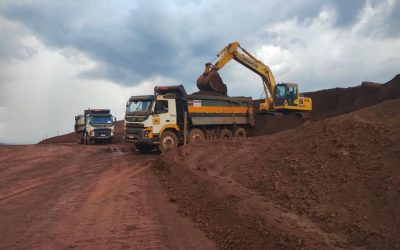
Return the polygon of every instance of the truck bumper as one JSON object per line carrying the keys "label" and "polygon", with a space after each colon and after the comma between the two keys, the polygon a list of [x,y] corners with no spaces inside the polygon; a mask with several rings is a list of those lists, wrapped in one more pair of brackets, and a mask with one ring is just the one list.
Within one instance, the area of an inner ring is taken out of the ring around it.
{"label": "truck bumper", "polygon": [[88,138],[91,140],[94,141],[112,141],[114,138],[114,136],[92,136]]}
{"label": "truck bumper", "polygon": [[142,144],[155,145],[159,144],[159,139],[157,135],[153,135],[153,137],[152,138],[148,138],[143,136],[143,129],[135,128],[134,129],[130,128],[129,129],[125,129],[124,136],[124,141],[127,142],[138,144]]}

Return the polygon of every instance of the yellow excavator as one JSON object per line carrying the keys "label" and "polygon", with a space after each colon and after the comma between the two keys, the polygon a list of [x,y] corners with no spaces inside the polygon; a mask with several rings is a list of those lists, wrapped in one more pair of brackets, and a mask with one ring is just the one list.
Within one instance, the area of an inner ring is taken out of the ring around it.
{"label": "yellow excavator", "polygon": [[246,49],[242,48],[238,42],[233,42],[224,48],[217,54],[218,58],[217,62],[213,65],[212,63],[207,63],[203,74],[197,79],[197,85],[200,90],[217,92],[222,95],[227,95],[227,89],[217,71],[223,67],[233,59],[257,74],[262,78],[266,99],[260,103],[259,109],[261,113],[287,113],[294,112],[300,114],[304,117],[307,116],[307,113],[312,110],[312,99],[304,96],[298,92],[298,85],[293,83],[284,83],[276,84],[274,77],[269,67],[249,53]]}

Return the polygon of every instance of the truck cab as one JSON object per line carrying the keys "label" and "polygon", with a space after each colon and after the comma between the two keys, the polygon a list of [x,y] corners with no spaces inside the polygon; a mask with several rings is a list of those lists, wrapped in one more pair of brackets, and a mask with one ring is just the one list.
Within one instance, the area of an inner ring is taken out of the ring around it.
{"label": "truck cab", "polygon": [[[177,114],[177,100],[176,95],[158,93],[154,95],[140,96],[134,96],[129,99],[126,105],[126,112],[124,124],[124,140],[127,142],[133,142],[140,151],[149,151],[151,150],[161,143],[161,139],[160,135],[167,131],[170,131],[178,136],[181,130],[179,123],[183,124],[183,117]],[[179,122],[178,117],[181,121]]]}
{"label": "truck cab", "polygon": [[104,142],[111,143],[114,137],[114,127],[116,118],[112,116],[109,109],[89,109],[85,110],[83,115],[79,115],[75,117],[75,128],[77,140],[78,144],[91,144],[99,142]]}

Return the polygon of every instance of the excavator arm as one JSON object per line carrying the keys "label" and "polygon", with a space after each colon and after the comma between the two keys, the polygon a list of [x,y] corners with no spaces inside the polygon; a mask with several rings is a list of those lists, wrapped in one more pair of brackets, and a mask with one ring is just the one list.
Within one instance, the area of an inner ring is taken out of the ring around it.
{"label": "excavator arm", "polygon": [[[263,82],[264,90],[266,94],[266,101],[265,105],[272,107],[272,98],[267,98],[269,93],[271,97],[275,96],[274,95],[276,83],[273,75],[269,67],[261,61],[257,59],[246,50],[240,46],[239,42],[233,42],[221,50],[218,54],[218,58],[217,62],[213,66],[211,63],[207,63],[203,76],[206,76],[222,68],[233,59],[239,63],[246,67],[261,77]],[[197,84],[200,89],[211,89],[204,77],[200,77],[198,83]],[[214,81],[214,86],[218,85]]]}
{"label": "excavator arm", "polygon": [[[197,83],[198,88],[202,91],[211,91],[218,94],[227,95],[227,89],[218,73],[218,71],[233,59],[257,74],[262,78],[266,98],[264,102],[260,103],[260,111],[263,112],[278,111],[293,112],[312,111],[312,102],[311,98],[303,96],[299,94],[297,84],[291,83],[282,83],[277,85],[273,75],[269,67],[249,53],[246,49],[242,48],[238,42],[232,42],[218,53],[218,59],[215,64],[207,63],[204,73],[198,78]],[[278,89],[277,93],[274,92]]]}

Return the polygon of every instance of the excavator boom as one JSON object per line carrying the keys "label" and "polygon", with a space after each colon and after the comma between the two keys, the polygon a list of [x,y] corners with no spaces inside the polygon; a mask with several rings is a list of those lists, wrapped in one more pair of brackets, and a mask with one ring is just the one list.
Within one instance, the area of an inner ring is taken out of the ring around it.
{"label": "excavator boom", "polygon": [[[218,73],[218,71],[233,59],[260,76],[262,78],[264,90],[266,95],[266,99],[260,106],[260,110],[267,111],[272,111],[274,107],[276,95],[276,83],[272,72],[269,67],[255,57],[245,49],[241,47],[237,41],[229,44],[218,53],[218,59],[215,64],[207,63],[203,74],[197,79],[197,85],[200,90],[209,91],[213,91],[227,96],[227,89]],[[280,89],[282,93],[282,85],[284,89],[284,96],[276,96],[283,100],[283,104],[278,106],[275,105],[277,109],[285,110],[311,110],[311,98],[304,98],[299,96],[297,89],[297,84],[281,84]],[[303,106],[305,102],[307,106]]]}

